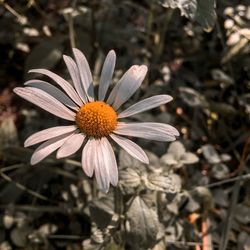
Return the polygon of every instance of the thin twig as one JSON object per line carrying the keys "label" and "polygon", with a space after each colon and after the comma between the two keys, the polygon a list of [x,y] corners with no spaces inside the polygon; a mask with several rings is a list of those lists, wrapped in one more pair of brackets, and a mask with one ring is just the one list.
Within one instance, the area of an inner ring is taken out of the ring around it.
{"label": "thin twig", "polygon": [[72,13],[70,13],[68,14],[68,18],[69,34],[71,48],[75,48],[76,46],[75,38],[74,23],[72,15]]}
{"label": "thin twig", "polygon": [[234,182],[239,180],[243,180],[250,179],[250,174],[246,174],[246,175],[239,176],[232,178],[220,181],[206,185],[204,185],[206,186],[204,187],[211,188],[223,185],[229,183]]}
{"label": "thin twig", "polygon": [[174,11],[173,9],[169,8],[167,12],[164,17],[163,23],[159,28],[159,33],[158,31],[159,37],[159,42],[155,48],[155,53],[154,58],[157,60],[155,61],[159,60],[159,58],[163,53],[164,48],[165,44],[165,39],[167,31],[173,15]]}
{"label": "thin twig", "polygon": [[96,52],[98,51],[98,47],[99,47],[97,39],[96,20],[95,14],[96,12],[96,3],[93,1],[91,8],[91,13],[90,11],[91,17],[91,42],[93,47],[92,48],[92,52],[90,58],[90,62],[93,66],[96,58]]}
{"label": "thin twig", "polygon": [[52,167],[54,168],[50,168],[49,170],[59,175],[63,175],[61,176],[74,180],[83,180],[84,178],[84,176],[78,176],[65,170],[58,167]]}
{"label": "thin twig", "polygon": [[79,208],[75,207],[69,207],[69,208],[62,206],[49,206],[47,205],[41,206],[27,205],[8,204],[4,205],[0,205],[0,210],[14,210],[30,212],[39,213],[43,212],[44,213],[62,213],[67,214],[78,213],[82,211]]}
{"label": "thin twig", "polygon": [[[189,246],[194,247],[198,245],[201,246],[203,246],[203,243],[199,242],[192,242],[180,241],[176,241],[166,240],[165,243],[169,244],[178,245]],[[214,243],[213,245],[215,245]]]}
{"label": "thin twig", "polygon": [[152,1],[150,5],[150,7],[147,19],[146,26],[146,34],[147,34],[146,36],[145,47],[149,50],[151,42],[152,28],[154,17],[154,7],[155,3]]}
{"label": "thin twig", "polygon": [[41,16],[45,18],[47,17],[47,13],[42,9],[36,1],[37,0],[32,0],[28,2],[27,5],[28,8],[33,7]]}
{"label": "thin twig", "polygon": [[60,240],[58,239],[67,240],[74,240],[72,241],[78,240],[76,241],[81,240],[83,240],[88,238],[87,236],[71,235],[48,235],[47,238],[51,240]]}
{"label": "thin twig", "polygon": [[74,31],[74,19],[72,15],[75,9],[77,0],[74,0],[71,5],[72,11],[67,14],[68,25],[69,31],[69,36],[71,48],[76,48],[75,29]]}
{"label": "thin twig", "polygon": [[[219,23],[217,19],[216,18],[215,24],[217,31],[219,35],[218,36],[220,40],[223,47],[224,51],[226,51],[226,43],[223,36],[223,32],[222,31]],[[228,69],[232,78],[236,78],[234,76],[234,73],[233,68],[230,62],[227,62]]]}
{"label": "thin twig", "polygon": [[37,198],[41,200],[43,200],[55,203],[55,201],[53,201],[42,195],[30,189],[19,183],[15,181],[10,177],[2,172],[0,172],[0,176],[5,180],[16,185],[16,187],[24,191]]}
{"label": "thin twig", "polygon": [[247,160],[247,148],[249,144],[250,146],[250,137],[248,137],[246,141],[246,145],[245,143],[246,146],[243,151],[243,155],[240,160],[240,162],[237,168],[231,173],[230,172],[230,177],[237,175],[243,167],[245,163]]}
{"label": "thin twig", "polygon": [[21,24],[25,19],[26,17],[20,14],[8,4],[3,1],[0,1],[0,5],[1,3],[6,9],[7,10],[18,19],[19,22],[20,20]]}
{"label": "thin twig", "polygon": [[75,160],[69,159],[65,159],[64,162],[71,165],[79,167],[83,167],[82,166],[81,162],[79,162]]}
{"label": "thin twig", "polygon": [[26,166],[22,163],[19,164],[16,164],[6,167],[0,169],[1,172],[5,172],[13,170],[24,167]]}
{"label": "thin twig", "polygon": [[[232,224],[234,215],[235,207],[237,202],[240,189],[240,180],[242,179],[240,178],[239,178],[234,185],[233,190],[231,201],[231,205],[227,215],[227,219],[224,226],[220,243],[219,250],[226,250],[228,242],[229,234]],[[248,157],[248,148],[250,144],[250,140],[247,140],[247,141],[244,146],[243,152],[240,160],[239,169],[240,169],[238,175],[241,177],[243,172],[245,163]]]}

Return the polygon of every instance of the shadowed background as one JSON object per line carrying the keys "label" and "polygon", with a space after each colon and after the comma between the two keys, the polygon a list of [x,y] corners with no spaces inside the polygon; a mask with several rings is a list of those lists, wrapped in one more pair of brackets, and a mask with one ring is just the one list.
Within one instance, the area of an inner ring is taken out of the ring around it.
{"label": "shadowed background", "polygon": [[[114,0],[88,1],[49,0],[9,1],[0,1],[0,193],[0,249],[158,249],[221,249],[250,249],[250,240],[249,157],[249,145],[250,85],[249,70],[250,8],[246,1],[218,1],[216,8],[214,0],[175,1],[171,0],[149,1],[119,1]],[[150,121],[170,123],[182,133],[179,142],[173,144],[134,139],[137,143],[146,149],[151,162],[150,166],[145,166],[132,159],[122,151],[116,150],[121,181],[119,187],[110,191],[108,195],[101,194],[92,179],[87,178],[81,170],[80,153],[68,159],[56,160],[53,155],[36,166],[30,167],[29,162],[33,149],[23,148],[23,142],[29,135],[42,129],[66,123],[14,95],[12,89],[23,84],[28,79],[35,78],[27,71],[34,68],[44,68],[52,70],[66,79],[70,78],[62,59],[63,53],[72,56],[71,47],[77,47],[86,55],[93,73],[95,83],[98,84],[101,68],[107,52],[111,49],[116,50],[117,60],[113,84],[117,82],[123,73],[133,64],[147,64],[149,71],[142,86],[131,99],[129,104],[156,94],[169,94],[175,98],[172,102],[148,112],[133,116],[133,121]]]}

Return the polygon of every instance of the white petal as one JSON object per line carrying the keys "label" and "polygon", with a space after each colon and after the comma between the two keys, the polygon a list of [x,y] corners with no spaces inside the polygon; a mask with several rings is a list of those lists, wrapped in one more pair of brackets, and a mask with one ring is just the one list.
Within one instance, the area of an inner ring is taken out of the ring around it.
{"label": "white petal", "polygon": [[125,150],[133,157],[137,159],[146,164],[149,164],[149,160],[146,154],[142,149],[142,148],[130,140],[126,138],[114,134],[110,134],[110,137],[120,146]]}
{"label": "white petal", "polygon": [[66,107],[60,102],[56,99],[42,90],[36,88],[28,87],[24,88],[18,87],[14,89],[14,92],[18,95],[27,100],[49,112],[57,116],[67,120],[74,121],[75,119],[75,113],[70,110]]}
{"label": "white petal", "polygon": [[113,89],[107,101],[112,107],[116,110],[133,95],[135,91],[139,88],[141,84],[144,79],[147,72],[147,66],[143,65],[142,66],[134,65],[124,74],[120,80]]}
{"label": "white petal", "polygon": [[131,136],[147,139],[159,141],[173,141],[176,139],[175,136],[179,136],[179,132],[173,127],[167,124],[149,122],[147,123],[123,123],[119,122],[114,133],[122,135]]}
{"label": "white petal", "polygon": [[65,142],[60,148],[57,152],[57,158],[61,158],[69,156],[73,154],[79,150],[79,149],[82,145],[85,138],[85,136],[83,134],[79,133],[73,135],[69,138]]}
{"label": "white petal", "polygon": [[105,157],[103,157],[102,148],[101,144],[102,146],[101,140],[96,140],[97,143],[95,159],[94,160],[95,176],[99,189],[106,193],[108,192],[110,183],[110,175],[109,170],[107,166],[105,161]]}
{"label": "white petal", "polygon": [[75,48],[73,48],[73,51],[78,68],[80,75],[81,80],[86,94],[90,102],[93,101],[94,101],[94,92],[93,81],[89,65],[86,58],[85,57],[81,51]]}
{"label": "white petal", "polygon": [[74,102],[80,106],[83,104],[76,92],[69,82],[68,82],[58,75],[48,70],[44,69],[32,69],[34,70],[30,70],[29,73],[37,73],[45,75],[49,77],[55,81],[68,95]]}
{"label": "white petal", "polygon": [[112,80],[112,78],[116,61],[116,55],[114,51],[112,49],[108,54],[103,65],[103,66],[100,79],[98,94],[98,100],[102,101],[103,100],[105,99],[106,93],[108,89],[109,85]]}
{"label": "white petal", "polygon": [[67,133],[76,131],[76,129],[77,129],[75,125],[72,125],[68,126],[59,126],[46,129],[33,134],[27,138],[25,142],[24,141],[24,146],[26,147],[42,142],[47,140]]}
{"label": "white petal", "polygon": [[117,165],[114,153],[112,148],[110,144],[107,139],[104,137],[100,139],[89,139],[85,146],[83,150],[82,159],[82,163],[83,169],[87,175],[91,177],[94,170],[95,172],[96,179],[99,187],[102,191],[107,192],[109,188],[110,181],[113,186],[117,185],[118,179],[118,174]]}
{"label": "white petal", "polygon": [[107,138],[103,137],[99,140],[95,140],[97,141],[96,153],[95,170],[95,176],[99,187],[103,192],[107,193],[109,189],[109,183],[111,182],[112,185],[116,186],[118,181],[118,174],[117,165],[113,149],[107,139]]}
{"label": "white petal", "polygon": [[34,87],[42,90],[49,94],[62,103],[71,108],[75,110],[78,110],[79,108],[70,98],[59,89],[47,82],[40,80],[33,79],[35,80],[30,80],[24,83],[24,85]]}
{"label": "white petal", "polygon": [[109,168],[110,180],[111,184],[114,186],[116,186],[118,182],[118,171],[116,159],[113,148],[112,147],[110,143],[107,138],[103,137],[101,142],[103,147],[103,154],[104,160],[106,163],[106,167]]}
{"label": "white petal", "polygon": [[75,62],[71,57],[64,55],[63,57],[69,72],[75,88],[78,94],[84,103],[86,103],[88,102],[84,89],[82,85],[78,68]]}
{"label": "white petal", "polygon": [[122,112],[118,115],[118,118],[123,118],[128,117],[141,112],[152,109],[156,107],[164,104],[172,100],[173,99],[171,96],[167,95],[157,95],[143,100],[131,106]]}
{"label": "white petal", "polygon": [[50,154],[63,145],[63,144],[72,134],[72,132],[65,134],[51,139],[45,142],[38,147],[34,152],[31,158],[31,165],[34,165],[38,163],[48,156]]}
{"label": "white petal", "polygon": [[82,160],[82,166],[83,170],[87,176],[92,177],[94,172],[94,167],[95,151],[96,145],[95,147],[96,141],[93,139],[89,139],[84,147],[82,151],[82,157],[81,162]]}

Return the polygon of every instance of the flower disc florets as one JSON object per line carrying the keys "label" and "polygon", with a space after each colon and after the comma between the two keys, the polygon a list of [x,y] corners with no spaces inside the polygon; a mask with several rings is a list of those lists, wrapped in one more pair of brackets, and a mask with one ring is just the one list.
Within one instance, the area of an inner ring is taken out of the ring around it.
{"label": "flower disc florets", "polygon": [[113,132],[116,127],[117,123],[117,115],[113,108],[109,105],[101,101],[94,101],[96,102],[92,102],[84,104],[78,111],[76,115],[76,123],[80,130],[86,135],[90,137],[99,138],[108,136],[109,134]]}

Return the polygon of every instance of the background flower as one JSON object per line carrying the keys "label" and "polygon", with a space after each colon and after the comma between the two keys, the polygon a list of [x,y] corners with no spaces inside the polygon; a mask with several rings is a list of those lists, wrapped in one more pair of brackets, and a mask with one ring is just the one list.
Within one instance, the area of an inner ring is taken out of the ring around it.
{"label": "background flower", "polygon": [[167,152],[167,154],[164,154],[161,158],[162,163],[172,166],[175,168],[179,168],[185,165],[193,164],[198,162],[200,160],[199,159],[195,154],[190,152],[186,152],[186,150],[181,142],[177,141],[176,142],[172,142],[169,146]]}

